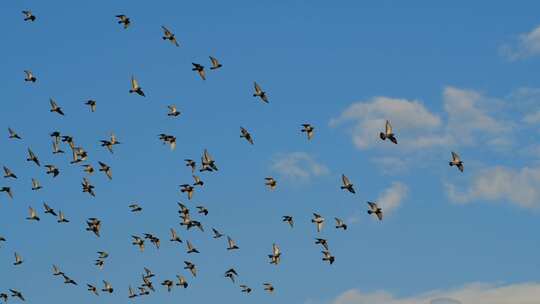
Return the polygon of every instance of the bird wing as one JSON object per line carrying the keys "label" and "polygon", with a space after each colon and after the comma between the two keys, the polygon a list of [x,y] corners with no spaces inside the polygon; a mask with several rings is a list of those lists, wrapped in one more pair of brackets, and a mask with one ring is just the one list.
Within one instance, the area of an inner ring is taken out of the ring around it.
{"label": "bird wing", "polygon": [[350,181],[347,176],[346,177],[343,173],[342,175],[342,181],[344,186],[350,185]]}
{"label": "bird wing", "polygon": [[139,87],[138,81],[136,80],[134,76],[131,77],[131,82],[132,88],[133,90],[137,90]]}
{"label": "bird wing", "polygon": [[392,127],[389,121],[387,119],[385,127],[385,131],[386,135],[392,134],[392,132],[393,134]]}

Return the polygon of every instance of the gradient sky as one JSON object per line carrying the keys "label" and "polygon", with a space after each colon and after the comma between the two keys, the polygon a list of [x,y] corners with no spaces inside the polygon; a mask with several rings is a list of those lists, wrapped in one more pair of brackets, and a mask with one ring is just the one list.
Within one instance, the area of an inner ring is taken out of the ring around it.
{"label": "gradient sky", "polygon": [[[127,303],[127,285],[138,286],[144,265],[156,272],[155,284],[181,273],[189,279],[190,288],[167,293],[160,285],[152,296],[133,300],[154,303],[181,301],[254,303],[329,303],[349,289],[369,293],[384,291],[396,298],[406,298],[434,290],[447,290],[475,283],[511,285],[539,282],[538,210],[540,206],[539,81],[540,36],[537,1],[474,3],[465,0],[442,4],[431,1],[333,1],[124,1],[34,1],[0,1],[2,105],[0,117],[5,134],[0,141],[1,161],[19,176],[18,180],[2,179],[0,185],[13,187],[14,200],[0,192],[0,234],[8,239],[0,247],[0,292],[12,288],[21,290],[29,302],[94,303],[97,299],[84,289],[86,283],[112,282],[115,293],[98,297],[101,303]],[[50,133],[56,129],[71,136],[89,152],[92,166],[101,160],[113,168],[112,182],[99,172],[89,178],[96,187],[96,199],[81,192],[82,168],[69,164],[69,155],[52,155]],[[176,201],[194,207],[202,203],[211,213],[201,220],[208,231],[212,226],[236,240],[241,250],[227,253],[225,240],[213,240],[209,232],[186,231],[178,225]],[[215,158],[220,172],[200,174],[206,184],[189,203],[177,185],[193,181],[183,158],[199,159],[206,147]],[[337,261],[331,266],[321,261],[320,247],[312,241],[318,235],[310,221],[312,211],[322,214],[328,222],[320,236],[327,238]],[[150,246],[142,254],[131,243],[130,234],[154,233],[163,240],[159,251]],[[43,169],[25,161],[27,148],[34,150],[44,164],[56,164],[62,173],[54,180]],[[209,67],[208,55],[219,58],[224,68],[209,72],[204,82],[190,69],[193,61]],[[197,255],[187,255],[184,247],[167,242],[171,226],[202,251]],[[378,200],[388,212],[382,224],[366,214],[366,200]],[[248,297],[222,275],[232,265],[239,271],[239,281],[255,289]],[[386,118],[392,121],[400,144],[396,146],[377,138]],[[41,210],[43,201],[64,212],[71,222],[62,226]],[[87,217],[99,217],[103,222],[101,239],[84,230]],[[114,155],[98,145],[113,131],[123,144],[115,147]],[[465,174],[449,167],[450,151],[459,151],[465,163]],[[80,284],[68,287],[51,272],[54,263]],[[277,267],[267,262],[274,241],[283,249],[282,263]],[[161,39],[162,24],[174,31],[181,46],[177,48]],[[160,132],[177,136],[177,149],[172,152],[157,139]],[[131,74],[136,76],[148,97],[144,98],[129,93]],[[356,196],[339,189],[342,172],[358,187]],[[269,94],[269,105],[252,97],[254,80]],[[99,249],[111,253],[103,271],[92,265]],[[300,124],[310,122],[317,130],[310,143],[300,131]],[[185,259],[199,266],[200,276],[194,279],[182,268]],[[116,13],[131,16],[132,26],[126,31],[115,21]],[[41,222],[25,221],[28,205],[39,209]],[[51,96],[64,108],[65,118],[49,112]],[[240,125],[252,132],[255,146],[238,137]],[[278,179],[278,188],[272,192],[263,187],[266,175]],[[175,119],[166,116],[168,104],[176,104],[183,115]],[[36,23],[23,22],[22,9],[31,9],[37,17]],[[333,228],[335,215],[350,224],[346,232]],[[30,85],[23,80],[26,68],[32,70],[39,81]],[[262,291],[262,282],[273,282],[277,292],[272,296]],[[22,142],[7,139],[8,125],[23,137]],[[145,209],[141,214],[131,214],[127,206],[136,201]],[[83,103],[90,98],[97,100],[97,113],[91,113]],[[284,214],[295,216],[294,230],[280,221]],[[32,176],[40,180],[45,189],[30,192]],[[26,260],[19,268],[12,265],[15,250]],[[338,303],[365,303],[356,299]]]}

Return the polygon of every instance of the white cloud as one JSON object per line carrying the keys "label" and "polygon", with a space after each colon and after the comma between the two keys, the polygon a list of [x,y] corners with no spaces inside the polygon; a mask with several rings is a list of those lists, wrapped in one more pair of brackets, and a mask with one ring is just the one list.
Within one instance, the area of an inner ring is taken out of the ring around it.
{"label": "white cloud", "polygon": [[318,162],[310,155],[304,152],[294,152],[286,154],[281,154],[274,158],[272,165],[272,169],[284,177],[289,179],[306,181],[314,177],[326,175],[329,173],[329,169],[324,165]]}
{"label": "white cloud", "polygon": [[[331,119],[330,126],[336,126],[345,122],[354,122],[353,133],[353,141],[358,148],[365,149],[379,143],[378,135],[384,128],[386,120],[390,120],[392,124],[401,145],[405,145],[403,146],[431,144],[440,140],[435,137],[429,135],[429,131],[439,128],[441,124],[441,119],[436,115],[427,110],[421,102],[385,97],[376,97],[368,101],[353,103],[337,118]],[[418,137],[418,135],[428,133],[428,134]]]}
{"label": "white cloud", "polygon": [[451,200],[460,203],[469,203],[476,200],[493,201],[507,201],[518,205],[525,208],[536,208],[540,207],[540,167],[532,168],[527,167],[517,170],[512,168],[502,167],[501,166],[490,168],[484,170],[474,177],[472,182],[468,189],[460,191],[454,184],[446,183],[447,194]]}
{"label": "white cloud", "polygon": [[391,186],[384,191],[377,200],[377,202],[384,212],[387,214],[391,212],[399,207],[403,199],[407,196],[408,192],[408,187],[400,182],[393,182]]}
{"label": "white cloud", "polygon": [[335,304],[462,304],[537,304],[540,298],[540,283],[531,282],[518,284],[504,285],[483,284],[478,283],[467,285],[461,288],[450,290],[437,290],[407,297],[397,297],[385,291],[381,291],[370,293],[363,293],[356,289],[346,291],[330,303]]}
{"label": "white cloud", "polygon": [[402,158],[404,157],[381,156],[369,160],[376,165],[384,174],[389,174],[389,175],[401,173],[407,171],[412,161]]}
{"label": "white cloud", "polygon": [[501,49],[503,54],[511,60],[515,60],[522,59],[538,55],[540,55],[540,26],[538,26],[529,32],[519,35],[517,43],[513,46],[509,45],[504,45]]}

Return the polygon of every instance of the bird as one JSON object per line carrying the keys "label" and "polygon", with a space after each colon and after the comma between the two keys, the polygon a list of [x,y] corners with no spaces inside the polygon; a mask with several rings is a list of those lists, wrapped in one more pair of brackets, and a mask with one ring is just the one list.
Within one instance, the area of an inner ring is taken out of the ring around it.
{"label": "bird", "polygon": [[248,294],[251,293],[252,289],[246,285],[240,285],[239,287],[241,288],[241,292],[244,292]]}
{"label": "bird", "polygon": [[240,248],[236,245],[236,243],[233,239],[228,236],[227,235],[227,239],[228,245],[227,250],[236,250]]}
{"label": "bird", "polygon": [[87,290],[91,292],[97,296],[99,296],[98,290],[96,286],[89,284],[87,284]]}
{"label": "bird", "polygon": [[335,258],[328,250],[324,250],[323,252],[322,250],[323,256],[322,260],[324,261],[328,261],[330,263],[328,264],[333,264],[335,260]]}
{"label": "bird", "polygon": [[58,276],[63,274],[64,273],[60,270],[58,266],[54,265],[52,265],[53,271],[53,276]]}
{"label": "bird", "polygon": [[268,256],[270,259],[270,264],[278,265],[281,259],[281,253],[280,249],[278,245],[274,243],[272,246],[272,254],[268,255]]}
{"label": "bird", "polygon": [[336,217],[335,219],[336,223],[335,229],[336,227],[336,229],[340,229],[340,228],[344,230],[347,230],[347,226],[348,227],[344,222],[344,221]]}
{"label": "bird", "polygon": [[63,116],[65,115],[61,107],[58,106],[54,99],[50,98],[50,105],[51,107],[50,112],[54,112],[58,113],[58,114]]}
{"label": "bird", "polygon": [[130,26],[131,22],[130,18],[125,15],[121,14],[114,17],[118,18],[118,24],[123,24],[124,29],[126,29]]}
{"label": "bird", "polygon": [[308,140],[311,140],[313,136],[314,128],[311,124],[305,123],[307,124],[302,124],[303,129],[301,129],[301,132],[305,132],[307,135]]}
{"label": "bird", "polygon": [[322,230],[324,222],[325,219],[320,215],[315,213],[313,213],[314,218],[311,221],[311,222],[316,224],[317,232],[320,232]]}
{"label": "bird", "polygon": [[263,283],[264,289],[266,291],[270,293],[273,293],[275,289],[273,285],[270,283]]}
{"label": "bird", "polygon": [[282,216],[282,221],[288,223],[292,229],[294,225],[294,221],[292,216],[284,215],[286,216]]}
{"label": "bird", "polygon": [[381,132],[380,134],[380,138],[384,141],[384,140],[389,139],[392,143],[397,144],[397,140],[394,133],[393,133],[391,124],[390,123],[387,119],[386,121],[385,128],[385,132]]}
{"label": "bird", "polygon": [[174,286],[174,282],[170,280],[167,279],[165,280],[161,283],[161,285],[166,287],[168,292],[170,292]]}
{"label": "bird", "polygon": [[148,295],[151,293],[143,286],[141,286],[136,288],[140,289],[139,290],[139,294],[137,295],[136,294],[132,294],[130,293],[128,297],[133,298],[137,296],[140,296]]}
{"label": "bird", "polygon": [[0,300],[1,300],[5,303],[7,303],[8,299],[8,294],[4,293],[0,293]]}
{"label": "bird", "polygon": [[37,166],[40,166],[40,162],[38,158],[33,151],[29,148],[27,149],[28,153],[28,158],[25,160],[34,162]]}
{"label": "bird", "polygon": [[245,129],[246,128],[241,127],[240,128],[241,133],[240,136],[241,138],[245,138],[252,146],[254,143],[252,135]]}
{"label": "bird", "polygon": [[342,175],[342,184],[341,189],[345,189],[349,191],[349,192],[354,194],[356,193],[352,183],[350,181],[348,177],[343,174]]}
{"label": "bird", "polygon": [[187,250],[187,252],[188,254],[193,253],[199,253],[199,252],[192,244],[188,239],[186,242]]}
{"label": "bird", "polygon": [[277,181],[272,177],[265,177],[265,185],[269,187],[269,189],[273,190],[275,189],[277,185]]}
{"label": "bird", "polygon": [[8,167],[4,166],[3,165],[3,169],[5,174],[4,173],[4,178],[12,178],[17,179],[17,175],[14,174]]}
{"label": "bird", "polygon": [[94,173],[94,169],[91,165],[87,164],[81,166],[85,169],[82,170],[88,174],[90,174]]}
{"label": "bird", "polygon": [[83,177],[83,182],[81,183],[82,187],[82,192],[85,192],[94,197],[95,197],[94,186],[90,184],[90,181],[85,177]]}
{"label": "bird", "polygon": [[193,66],[192,71],[196,71],[198,73],[202,80],[205,80],[206,78],[206,74],[204,68],[204,66],[200,64],[196,63],[192,63]]}
{"label": "bird", "polygon": [[369,214],[375,214],[380,221],[382,221],[383,217],[383,213],[381,208],[374,202],[370,202],[368,201],[367,203],[369,208],[367,212]]}
{"label": "bird", "polygon": [[328,243],[326,239],[319,238],[315,238],[315,244],[319,244],[324,247],[325,250],[329,250],[329,248]]}
{"label": "bird", "polygon": [[110,181],[111,179],[112,181],[112,172],[111,167],[104,163],[100,161],[98,162],[100,166],[100,167],[99,171],[104,172]]}
{"label": "bird", "polygon": [[198,213],[207,216],[209,212],[207,208],[203,206],[197,206],[196,208],[198,209]]}
{"label": "bird", "polygon": [[37,19],[35,15],[33,15],[33,13],[29,10],[23,10],[22,12],[24,15],[25,16],[24,21],[29,21],[33,22]]}
{"label": "bird", "polygon": [[114,290],[111,284],[108,282],[104,280],[103,281],[104,287],[101,291],[105,292],[112,293]]}
{"label": "bird", "polygon": [[178,235],[174,228],[171,228],[170,230],[171,234],[171,238],[170,240],[171,242],[175,242],[182,243],[182,241],[180,237]]}
{"label": "bird", "polygon": [[145,247],[144,244],[144,239],[138,236],[132,235],[133,240],[132,243],[134,245],[138,246],[140,251],[143,252]]}
{"label": "bird", "polygon": [[57,215],[57,214],[48,204],[44,203],[43,204],[45,211],[46,214],[50,214],[56,217]]}
{"label": "bird", "polygon": [[174,34],[168,29],[164,26],[162,26],[163,34],[162,39],[164,40],[168,40],[172,42],[172,43],[178,47],[179,47],[179,43],[178,43],[176,38]]}
{"label": "bird", "polygon": [[179,190],[183,193],[187,193],[187,196],[189,200],[191,200],[193,196],[194,190],[195,188],[192,186],[188,184],[184,184],[180,185],[181,190]]}
{"label": "bird", "polygon": [[455,166],[462,172],[464,171],[464,167],[463,162],[460,158],[460,156],[455,152],[451,152],[452,156],[452,160],[449,163],[450,166]]}
{"label": "bird", "polygon": [[23,295],[20,291],[12,289],[9,289],[9,290],[11,293],[11,297],[16,297],[23,301],[25,301],[25,299]]}
{"label": "bird", "polygon": [[34,83],[38,80],[37,79],[33,74],[32,71],[28,70],[24,70],[25,75],[25,79],[23,79],[27,82],[31,82]]}
{"label": "bird", "polygon": [[186,159],[184,160],[186,164],[184,164],[188,167],[191,167],[192,171],[192,173],[194,173],[196,169],[196,162],[191,159]]}
{"label": "bird", "polygon": [[195,175],[192,175],[193,179],[194,179],[194,183],[193,186],[203,186],[204,184],[204,183],[199,176]]}
{"label": "bird", "polygon": [[178,275],[176,275],[178,282],[175,284],[178,286],[182,286],[180,287],[187,288],[188,286],[188,285],[187,281],[184,276]]}
{"label": "bird", "polygon": [[66,152],[64,151],[60,148],[58,143],[57,142],[53,140],[52,143],[53,150],[53,154],[62,154]]}
{"label": "bird", "polygon": [[188,261],[184,261],[185,265],[187,265],[183,268],[186,269],[190,271],[193,277],[196,277],[197,270],[196,265]]}
{"label": "bird", "polygon": [[[64,135],[62,136],[61,137],[61,141],[64,142],[65,142],[69,145],[72,150],[73,148],[74,150],[75,146],[74,140],[72,136]],[[56,141],[56,136],[55,139]],[[59,134],[58,136],[60,136]]]}
{"label": "bird", "polygon": [[53,132],[49,134],[52,137],[56,143],[59,143],[60,141],[61,136],[60,132],[56,131]]}
{"label": "bird", "polygon": [[230,278],[233,283],[235,283],[235,276],[239,276],[238,275],[234,268],[231,268],[225,272],[224,276]]}
{"label": "bird", "polygon": [[128,298],[132,299],[133,298],[137,297],[137,295],[133,290],[131,286],[129,286],[128,289]]}
{"label": "bird", "polygon": [[103,251],[99,251],[97,252],[98,254],[98,258],[101,259],[105,259],[109,257],[109,254],[107,252]]}
{"label": "bird", "polygon": [[223,237],[224,235],[217,230],[218,229],[212,228],[213,234],[214,232],[213,238],[215,238],[215,239]]}
{"label": "bird", "polygon": [[218,69],[222,67],[222,64],[220,63],[219,62],[215,57],[209,56],[209,57],[211,61],[212,67],[209,68],[212,70]]}
{"label": "bird", "polygon": [[59,175],[60,171],[59,170],[56,166],[52,165],[45,165],[46,169],[47,169],[46,174],[52,174],[53,178]]}
{"label": "bird", "polygon": [[178,202],[177,205],[179,206],[180,210],[177,212],[182,214],[185,215],[189,214],[189,212],[190,212],[188,207],[180,202]]}
{"label": "bird", "polygon": [[17,139],[21,140],[22,139],[12,128],[8,127],[9,139]]}
{"label": "bird", "polygon": [[137,80],[136,80],[134,76],[132,76],[131,79],[131,89],[128,91],[131,93],[136,93],[141,96],[145,97],[146,96],[139,84]]}
{"label": "bird", "polygon": [[150,279],[150,278],[144,275],[142,276],[143,282],[142,287],[145,287],[152,291],[155,291],[154,286],[153,288],[153,284]]}
{"label": "bird", "polygon": [[98,259],[96,259],[94,265],[96,266],[101,270],[103,269],[105,262],[104,260]]}
{"label": "bird", "polygon": [[58,218],[57,222],[60,223],[68,223],[69,221],[70,220],[66,219],[64,214],[60,209],[59,211]]}
{"label": "bird", "polygon": [[148,279],[154,277],[155,275],[149,268],[145,267],[144,268],[144,272],[145,272],[143,276],[144,278]]}
{"label": "bird", "polygon": [[169,113],[167,115],[172,117],[176,117],[180,115],[181,113],[182,112],[178,111],[176,105],[172,104],[173,105],[168,105]]}
{"label": "bird", "polygon": [[62,274],[62,275],[64,279],[64,283],[66,284],[79,285],[75,282],[77,281],[75,281],[66,275],[64,274]]}
{"label": "bird", "polygon": [[269,103],[268,98],[265,91],[263,91],[261,87],[256,83],[258,82],[254,82],[254,85],[255,91],[253,95],[255,97],[259,97],[263,102],[268,103]]}
{"label": "bird", "polygon": [[3,186],[5,187],[0,187],[0,192],[6,192],[9,197],[12,198],[13,198],[13,193],[10,187],[9,187]]}
{"label": "bird", "polygon": [[31,220],[40,221],[40,219],[35,210],[31,207],[29,207],[29,217],[25,218],[28,220]]}
{"label": "bird", "polygon": [[128,206],[131,210],[129,211],[134,212],[139,212],[143,210],[138,204],[134,203],[135,204],[132,204]]}
{"label": "bird", "polygon": [[23,260],[21,256],[16,252],[14,253],[15,261],[13,264],[13,265],[17,266],[22,264],[23,262]]}
{"label": "bird", "polygon": [[91,111],[91,112],[95,112],[96,110],[96,106],[97,104],[95,100],[89,100],[85,102],[85,105],[89,106]]}
{"label": "bird", "polygon": [[202,168],[198,171],[202,172],[205,171],[210,171],[210,172],[214,171],[218,171],[218,169],[212,157],[207,150],[208,149],[205,149],[201,158],[201,164]]}
{"label": "bird", "polygon": [[95,218],[89,218],[86,222],[87,226],[86,230],[89,231],[93,232],[97,237],[100,237],[101,222],[99,219]]}
{"label": "bird", "polygon": [[174,150],[176,146],[176,138],[175,136],[162,133],[159,135],[159,139],[162,140],[163,144],[169,144],[171,150]]}

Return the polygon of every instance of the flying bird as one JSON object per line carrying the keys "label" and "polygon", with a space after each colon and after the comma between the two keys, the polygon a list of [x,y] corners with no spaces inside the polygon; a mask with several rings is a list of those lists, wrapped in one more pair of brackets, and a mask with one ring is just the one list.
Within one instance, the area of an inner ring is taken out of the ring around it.
{"label": "flying bird", "polygon": [[340,229],[347,230],[348,226],[344,223],[344,221],[336,217],[335,219],[336,223],[335,229]]}
{"label": "flying bird", "polygon": [[455,152],[451,152],[452,156],[452,160],[449,163],[450,166],[455,166],[462,172],[464,171],[464,167],[463,162],[460,158],[460,156]]}
{"label": "flying bird", "polygon": [[241,134],[240,135],[241,138],[245,138],[249,143],[253,145],[254,143],[252,135],[244,128],[242,127],[240,127]]}
{"label": "flying bird", "polygon": [[349,192],[354,194],[356,193],[352,183],[350,181],[348,177],[343,174],[342,175],[342,184],[341,189],[345,189],[349,191]]}
{"label": "flying bird", "polygon": [[179,190],[183,193],[187,193],[187,196],[189,200],[191,200],[193,196],[194,190],[195,188],[192,186],[188,184],[184,184],[180,185],[181,189]]}
{"label": "flying bird", "polygon": [[126,29],[130,26],[131,23],[130,18],[125,15],[121,14],[120,15],[116,15],[116,18],[118,18],[118,24],[122,24],[125,30]]}
{"label": "flying bird", "polygon": [[9,139],[20,139],[18,140],[22,139],[13,129],[8,127]]}
{"label": "flying bird", "polygon": [[213,238],[215,238],[215,239],[223,237],[224,235],[214,228],[212,228],[213,234],[214,232]]}
{"label": "flying bird", "polygon": [[53,154],[62,154],[66,152],[62,150],[57,142],[53,140],[52,142],[53,150]]}
{"label": "flying bird", "polygon": [[39,215],[38,217],[36,210],[31,207],[29,207],[29,217],[25,218],[28,220],[40,221]]}
{"label": "flying bird", "polygon": [[228,236],[227,239],[228,245],[227,250],[236,250],[240,248],[236,245],[236,243],[233,239]]}
{"label": "flying bird", "polygon": [[178,286],[182,286],[180,287],[187,288],[188,286],[188,285],[187,281],[184,276],[179,275],[176,276],[178,280],[179,281],[175,284]]}
{"label": "flying bird", "polygon": [[25,75],[25,79],[23,79],[27,82],[31,82],[34,83],[38,80],[37,79],[33,74],[32,71],[28,70],[26,70],[24,71]]}
{"label": "flying bird", "polygon": [[239,285],[240,289],[241,287],[241,292],[247,293],[247,294],[251,293],[252,289],[246,285]]}
{"label": "flying bird", "polygon": [[23,301],[25,301],[25,299],[23,295],[20,291],[12,289],[9,289],[9,290],[11,293],[11,297],[16,297]]}
{"label": "flying bird", "polygon": [[323,252],[322,250],[323,256],[322,260],[324,261],[328,261],[330,263],[328,264],[333,264],[335,260],[335,258],[328,250],[324,250]]}
{"label": "flying bird", "polygon": [[86,230],[89,231],[93,232],[97,237],[100,237],[101,223],[101,222],[99,219],[95,218],[89,218],[86,222],[87,226]]}
{"label": "flying bird", "polygon": [[23,10],[22,13],[23,13],[25,18],[24,17],[24,21],[29,21],[34,22],[36,20],[36,16],[34,15],[33,14],[30,10]]}
{"label": "flying bird", "polygon": [[196,277],[197,270],[196,265],[188,261],[184,261],[185,265],[187,265],[183,268],[186,269],[190,271],[193,277]]}
{"label": "flying bird", "polygon": [[5,187],[0,187],[0,192],[6,192],[7,194],[10,198],[13,198],[13,193],[10,187],[7,187],[3,186]]}
{"label": "flying bird", "polygon": [[168,29],[164,26],[162,26],[163,34],[162,39],[164,40],[168,40],[172,43],[178,47],[179,47],[179,43],[178,43],[174,33],[173,33]]}
{"label": "flying bird", "polygon": [[132,235],[133,240],[132,243],[134,245],[138,246],[140,251],[143,252],[145,247],[144,244],[144,239],[138,236]]}
{"label": "flying bird", "polygon": [[204,68],[204,66],[200,64],[196,63],[192,63],[193,66],[192,71],[196,71],[198,73],[202,80],[205,80],[206,78],[206,74]]}
{"label": "flying bird", "polygon": [[111,284],[108,282],[104,280],[103,279],[104,288],[101,290],[104,292],[112,293],[114,290]]}
{"label": "flying bird", "polygon": [[166,279],[168,280],[164,280],[161,284],[161,285],[166,287],[168,292],[170,292],[174,286],[174,282],[170,280]]}
{"label": "flying bird", "polygon": [[239,276],[238,275],[234,268],[231,268],[225,272],[224,276],[230,278],[233,283],[235,283],[235,276]]}
{"label": "flying bird", "polygon": [[269,189],[273,190],[275,189],[277,185],[277,181],[272,177],[265,177],[265,185],[269,187]]}
{"label": "flying bird", "polygon": [[167,115],[172,117],[176,117],[180,115],[181,113],[182,112],[178,111],[176,105],[172,104],[173,105],[168,105],[169,113]]}
{"label": "flying bird", "polygon": [[200,214],[204,214],[202,215],[207,216],[209,212],[207,208],[203,206],[197,206],[196,208],[198,209],[198,213]]}
{"label": "flying bird", "polygon": [[186,242],[187,250],[187,252],[188,254],[193,253],[199,253],[199,252],[192,244],[188,239]]}
{"label": "flying bird", "polygon": [[320,215],[315,213],[313,213],[314,218],[311,221],[311,222],[316,224],[317,232],[320,232],[322,230],[325,219]]}
{"label": "flying bird", "polygon": [[81,183],[82,187],[82,190],[83,194],[85,192],[89,194],[94,197],[95,197],[94,187],[86,177],[83,177],[83,182]]}
{"label": "flying bird", "polygon": [[274,243],[272,246],[272,254],[268,255],[268,256],[270,259],[270,264],[278,265],[281,259],[281,253],[280,249],[278,245]]}
{"label": "flying bird", "polygon": [[87,284],[87,290],[91,292],[97,296],[99,296],[99,294],[96,286],[89,284]]}
{"label": "flying bird", "polygon": [[44,203],[43,204],[45,211],[44,213],[49,214],[50,214],[56,217],[57,215],[57,214],[48,204]]}
{"label": "flying bird", "polygon": [[21,256],[16,252],[14,253],[15,261],[13,264],[13,265],[17,266],[22,264],[23,262],[23,260]]}
{"label": "flying bird", "polygon": [[95,100],[89,100],[85,102],[85,105],[89,106],[89,107],[91,111],[91,112],[95,112],[96,110],[96,106],[97,104]]}
{"label": "flying bird", "polygon": [[58,106],[54,99],[50,98],[50,105],[51,107],[50,112],[54,112],[58,113],[58,114],[63,116],[65,115],[61,107]]}
{"label": "flying bird", "polygon": [[52,165],[45,165],[46,170],[47,168],[46,174],[50,174],[54,177],[53,178],[58,176],[60,172],[58,168],[56,166]]}
{"label": "flying bird", "polygon": [[275,289],[273,285],[270,283],[263,283],[264,289],[266,291],[270,293],[273,293]]}
{"label": "flying bird", "polygon": [[57,222],[60,223],[68,223],[69,221],[70,220],[66,219],[64,214],[60,209],[59,212]]}
{"label": "flying bird", "polygon": [[145,93],[143,92],[142,87],[140,87],[138,82],[133,75],[131,78],[131,89],[128,91],[131,93],[136,93],[141,96],[145,97]]}
{"label": "flying bird", "polygon": [[285,215],[287,216],[282,216],[282,221],[287,223],[289,224],[292,229],[294,225],[294,221],[292,216]]}
{"label": "flying bird", "polygon": [[185,159],[186,164],[184,164],[188,167],[191,167],[192,171],[192,173],[194,173],[196,169],[196,162],[191,159]]}
{"label": "flying bird", "polygon": [[382,221],[383,217],[383,213],[381,208],[374,202],[367,202],[368,206],[369,209],[368,209],[367,213],[371,215],[372,214],[376,215],[379,220]]}
{"label": "flying bird", "polygon": [[182,241],[180,237],[178,235],[174,228],[171,228],[170,230],[171,234],[171,238],[170,240],[171,242],[175,242],[182,243]]}
{"label": "flying bird", "polygon": [[381,132],[380,134],[380,138],[383,140],[389,139],[392,143],[397,144],[397,140],[392,130],[392,127],[389,121],[387,119],[385,126],[385,132]]}
{"label": "flying bird", "polygon": [[111,167],[104,163],[100,161],[98,162],[100,166],[100,167],[99,171],[104,172],[110,181],[111,179],[112,181],[112,172]]}
{"label": "flying bird", "polygon": [[203,186],[204,184],[204,183],[199,176],[193,175],[192,176],[194,180],[194,182],[193,186]]}
{"label": "flying bird", "polygon": [[12,178],[17,179],[17,177],[8,167],[4,166],[3,165],[3,169],[5,174],[4,173],[4,178]]}
{"label": "flying bird", "polygon": [[93,174],[95,170],[94,170],[93,166],[89,165],[90,164],[86,164],[81,166],[85,169],[82,170],[88,174]]}
{"label": "flying bird", "polygon": [[33,151],[29,148],[27,149],[28,153],[28,156],[26,160],[34,162],[37,166],[40,166],[40,162],[38,158]]}
{"label": "flying bird", "polygon": [[307,135],[308,140],[311,140],[313,136],[314,128],[312,125],[308,124],[302,124],[303,129],[301,129],[301,132],[305,132]]}
{"label": "flying bird", "polygon": [[131,212],[140,212],[142,211],[142,207],[141,207],[137,204],[135,203],[128,206],[129,207]]}
{"label": "flying bird", "polygon": [[201,164],[202,168],[198,171],[202,172],[205,171],[210,171],[210,172],[214,171],[218,171],[218,169],[212,157],[207,150],[208,149],[205,149],[201,158]]}
{"label": "flying bird", "polygon": [[220,63],[219,62],[215,57],[209,56],[210,59],[212,64],[212,67],[209,68],[212,70],[218,69],[222,67],[222,64]]}
{"label": "flying bird", "polygon": [[329,250],[328,241],[325,239],[319,238],[315,238],[315,244],[320,244],[324,249],[328,251]]}
{"label": "flying bird", "polygon": [[263,91],[261,87],[256,83],[258,82],[254,82],[254,85],[255,91],[253,95],[255,97],[259,97],[263,102],[268,103],[269,103],[268,98],[265,91]]}

